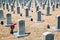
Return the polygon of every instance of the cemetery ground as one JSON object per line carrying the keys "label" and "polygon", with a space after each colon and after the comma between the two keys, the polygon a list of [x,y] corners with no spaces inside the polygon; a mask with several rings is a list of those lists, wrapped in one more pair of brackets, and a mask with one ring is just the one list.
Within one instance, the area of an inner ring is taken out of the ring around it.
{"label": "cemetery ground", "polygon": [[[16,14],[11,13],[12,15],[12,21],[15,25],[16,23],[14,31],[17,31],[18,29],[18,23],[17,25],[18,19],[24,19],[25,21],[25,29],[26,33],[30,33],[31,34],[25,37],[18,38],[17,39],[14,35],[10,34],[10,28],[8,27],[3,27],[5,26],[0,24],[0,40],[42,40],[42,34],[45,32],[50,32],[54,33],[54,40],[60,40],[60,32],[59,31],[55,31],[47,28],[47,24],[49,24],[52,28],[52,26],[56,26],[56,16],[59,15],[60,15],[60,8],[59,8],[54,11],[52,11],[50,16],[42,15],[42,22],[37,23],[32,21],[31,22],[31,18],[24,18],[24,11],[22,8],[21,12],[23,15],[21,17],[20,15],[15,13]],[[31,16],[34,20],[35,16],[35,13],[30,10],[29,12],[29,16]],[[3,10],[4,14],[4,18],[6,18],[6,15],[8,12],[9,11]],[[41,10],[43,14],[44,12],[45,14],[45,10]],[[7,19],[3,20],[5,22],[7,21],[5,20]],[[1,11],[1,7],[0,9]],[[1,21],[1,20],[0,19],[0,21]]]}

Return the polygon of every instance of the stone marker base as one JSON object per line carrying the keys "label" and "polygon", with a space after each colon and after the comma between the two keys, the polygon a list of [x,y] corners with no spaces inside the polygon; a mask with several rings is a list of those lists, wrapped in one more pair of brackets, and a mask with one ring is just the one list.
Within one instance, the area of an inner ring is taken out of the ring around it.
{"label": "stone marker base", "polygon": [[24,37],[29,35],[27,34],[20,34],[17,32],[13,34],[15,35],[15,36],[19,38],[20,37]]}
{"label": "stone marker base", "polygon": [[55,31],[60,31],[60,29],[57,29],[56,25],[55,27],[51,27],[49,28]]}
{"label": "stone marker base", "polygon": [[32,22],[40,23],[41,21],[32,20],[34,21]]}
{"label": "stone marker base", "polygon": [[4,26],[7,27],[11,24],[4,23]]}

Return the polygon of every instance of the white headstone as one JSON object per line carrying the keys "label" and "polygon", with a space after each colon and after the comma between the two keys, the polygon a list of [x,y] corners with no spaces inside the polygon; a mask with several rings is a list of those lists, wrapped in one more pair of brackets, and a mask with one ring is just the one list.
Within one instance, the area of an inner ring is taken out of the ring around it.
{"label": "white headstone", "polygon": [[42,9],[45,9],[45,3],[42,3]]}
{"label": "white headstone", "polygon": [[54,40],[54,34],[50,32],[45,32],[44,34],[43,32],[42,39],[43,40]]}
{"label": "white headstone", "polygon": [[7,17],[6,21],[7,21],[4,25],[5,27],[9,26],[12,22],[11,18],[11,14],[9,13],[7,14],[6,15],[6,19]]}
{"label": "white headstone", "polygon": [[3,1],[3,9],[5,9],[5,3]]}
{"label": "white headstone", "polygon": [[56,26],[52,27],[51,28],[51,29],[56,31],[60,31],[60,17],[59,14],[56,18]]}
{"label": "white headstone", "polygon": [[18,31],[13,34],[17,37],[23,37],[28,35],[26,34],[25,33],[25,20],[19,19],[18,22]]}
{"label": "white headstone", "polygon": [[7,19],[7,24],[11,24],[12,23],[11,18],[11,14],[8,14],[6,15]]}
{"label": "white headstone", "polygon": [[56,25],[57,29],[60,29],[60,16],[57,16],[56,19],[57,24]]}
{"label": "white headstone", "polygon": [[27,7],[24,9],[25,11],[24,15],[26,16],[23,16],[28,18],[29,16],[29,11]]}
{"label": "white headstone", "polygon": [[18,5],[17,10],[17,14],[20,14],[20,7]]}
{"label": "white headstone", "polygon": [[41,11],[37,11],[37,21],[41,21]]}
{"label": "white headstone", "polygon": [[39,9],[39,6],[36,6],[36,13]]}
{"label": "white headstone", "polygon": [[52,11],[55,11],[55,4],[53,4],[52,7]]}
{"label": "white headstone", "polygon": [[46,14],[47,16],[50,15],[50,7],[49,0],[48,1],[48,2],[46,10]]}
{"label": "white headstone", "polygon": [[37,11],[36,16],[36,20],[35,18],[34,22],[41,22],[41,11]]}
{"label": "white headstone", "polygon": [[14,7],[12,3],[11,6],[11,11],[14,11]]}
{"label": "white headstone", "polygon": [[4,15],[3,10],[0,10],[0,20],[3,20],[4,19]]}
{"label": "white headstone", "polygon": [[9,4],[7,2],[6,7],[7,11],[9,8]]}
{"label": "white headstone", "polygon": [[47,16],[50,15],[50,7],[47,7],[46,10],[46,14]]}

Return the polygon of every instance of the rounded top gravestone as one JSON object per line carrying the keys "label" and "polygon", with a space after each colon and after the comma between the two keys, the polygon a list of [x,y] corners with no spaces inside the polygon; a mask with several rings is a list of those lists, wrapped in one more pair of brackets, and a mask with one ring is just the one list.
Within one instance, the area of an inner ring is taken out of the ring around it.
{"label": "rounded top gravestone", "polygon": [[24,34],[25,32],[25,21],[20,19],[18,21],[18,27],[19,25],[18,29],[20,30],[18,30],[19,34]]}
{"label": "rounded top gravestone", "polygon": [[29,34],[25,34],[25,20],[21,19],[20,19],[18,21],[18,31],[15,33],[13,34],[17,37],[23,37],[28,35]]}
{"label": "rounded top gravestone", "polygon": [[11,24],[12,23],[11,18],[11,14],[10,13],[6,15],[7,19],[7,24]]}
{"label": "rounded top gravestone", "polygon": [[43,32],[43,36],[42,40],[54,40],[54,34],[50,32],[45,32],[44,34]]}
{"label": "rounded top gravestone", "polygon": [[57,25],[56,23],[57,30],[58,29],[60,29],[60,18],[59,14],[56,18]]}
{"label": "rounded top gravestone", "polygon": [[20,14],[20,8],[21,7],[17,6],[17,14]]}
{"label": "rounded top gravestone", "polygon": [[0,10],[0,20],[3,20],[4,19],[3,10]]}

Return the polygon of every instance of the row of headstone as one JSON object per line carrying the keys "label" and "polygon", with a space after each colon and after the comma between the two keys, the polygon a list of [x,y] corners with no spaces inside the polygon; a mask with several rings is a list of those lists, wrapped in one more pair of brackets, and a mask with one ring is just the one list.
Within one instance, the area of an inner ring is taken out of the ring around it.
{"label": "row of headstone", "polygon": [[[54,4],[52,3],[59,3],[59,0],[49,0],[51,6]],[[48,1],[48,0],[44,0],[43,2],[46,6],[46,4]]]}
{"label": "row of headstone", "polygon": [[[49,5],[48,3],[47,11],[47,15],[49,15],[49,8],[50,10]],[[28,10],[26,9],[25,13],[26,11],[26,15],[24,16],[28,16]],[[13,11],[13,5],[11,5],[11,11]],[[19,13],[20,13],[20,11],[16,12]],[[8,10],[8,6],[7,4],[7,8]],[[19,10],[19,6],[17,9]],[[38,8],[37,6],[37,10],[38,12]]]}
{"label": "row of headstone", "polygon": [[[13,12],[14,11],[15,3],[14,4],[15,0],[10,0],[10,1],[7,0],[6,3],[4,2],[3,3],[0,1],[1,4],[0,5],[4,9],[5,9],[9,11],[10,10],[9,6],[11,7],[11,12]],[[18,7],[17,8],[19,10]],[[9,2],[11,2],[9,3]],[[9,5],[10,4],[10,5]]]}
{"label": "row of headstone", "polygon": [[[17,37],[23,37],[28,35],[27,33],[26,35],[25,28],[25,21],[21,19],[19,19],[18,22],[18,31],[13,33],[15,34],[14,35]],[[54,34],[51,32],[44,32],[42,35],[42,40],[54,40]]]}
{"label": "row of headstone", "polygon": [[[60,30],[60,28],[59,25],[60,27],[59,23],[60,25],[59,19],[60,21],[60,16],[57,16],[57,23],[55,28],[53,27],[52,29],[56,30]],[[48,3],[46,13],[47,16],[50,15],[50,9],[49,4],[49,0],[48,1]],[[55,9],[55,4],[53,2],[53,12]],[[40,17],[40,15],[37,15],[37,20],[41,20],[39,19]],[[56,8],[58,8],[58,4],[57,3]]]}
{"label": "row of headstone", "polygon": [[[15,33],[14,34],[17,37],[27,36],[28,34],[25,33],[25,21],[24,20],[18,20],[18,31]],[[10,13],[6,14],[6,23],[4,23],[4,26],[7,27],[12,23],[12,20],[11,20],[11,14]],[[2,10],[0,10],[0,18],[3,19],[4,17],[3,17],[3,11]],[[25,9],[27,13],[28,9]],[[17,8],[19,10],[20,7]],[[19,11],[17,12],[20,13]],[[28,15],[25,15],[28,16]],[[27,14],[28,14],[28,13]]]}
{"label": "row of headstone", "polygon": [[[16,0],[11,1],[13,0],[9,1],[11,4],[14,3],[15,1]],[[43,7],[44,10],[44,4],[42,3]],[[43,1],[41,0],[41,2]],[[47,2],[47,1],[46,0],[46,2]],[[23,3],[24,3],[24,2],[23,1]],[[36,3],[36,2],[35,1],[35,3]],[[23,5],[23,4],[22,3],[22,5]],[[12,3],[11,3],[11,2],[12,2]]]}
{"label": "row of headstone", "polygon": [[[26,36],[28,34],[25,34],[25,21],[23,20],[18,20],[18,31],[15,33],[13,34],[17,36],[16,37]],[[51,33],[47,33],[49,32],[43,34],[43,40],[54,40],[54,35]],[[8,26],[12,23],[11,18],[11,14],[8,14],[6,15],[7,21],[5,25],[6,26]],[[41,13],[42,12],[38,11],[38,7],[37,9],[37,17],[36,21],[39,21],[37,22],[41,21]],[[60,21],[60,16],[57,17],[58,19],[57,23],[58,21],[57,25],[57,29],[60,29],[60,25],[58,24],[60,24],[59,19]],[[24,16],[28,17],[29,16],[28,13],[28,9],[25,9],[25,11],[26,15]],[[1,9],[0,11],[1,15],[0,16],[1,19],[5,18],[3,17],[3,13]],[[49,10],[48,12],[49,8],[48,6],[47,9],[48,13],[47,11],[48,14],[46,15],[49,15]],[[11,4],[11,8],[13,12],[13,8]],[[19,8],[21,7],[17,7],[17,10],[20,10]],[[18,11],[17,11],[17,13],[21,13]],[[8,7],[7,8],[8,10]]]}
{"label": "row of headstone", "polygon": [[16,1],[14,0],[0,0],[1,3],[5,2],[3,3],[9,3],[10,5],[14,2]]}
{"label": "row of headstone", "polygon": [[[28,35],[27,33],[26,35],[25,28],[25,21],[21,19],[19,19],[18,22],[18,31],[13,33],[15,34],[14,35],[17,37],[23,37]],[[54,34],[51,32],[44,32],[42,35],[42,40],[54,40]]]}
{"label": "row of headstone", "polygon": [[0,7],[2,7],[4,9],[9,10],[9,3],[7,2],[8,3],[3,2],[3,4],[0,0]]}
{"label": "row of headstone", "polygon": [[[17,32],[14,32],[14,34],[16,37],[24,37],[24,36],[27,36],[28,34],[26,34],[26,32],[25,32],[25,21],[21,19],[18,20],[18,31]],[[43,37],[42,37],[42,40],[54,40],[54,34],[50,32],[45,32],[45,33],[43,33]],[[7,17],[7,22],[6,23],[8,25],[12,23],[12,21],[11,21],[11,14],[10,13],[9,14],[6,14],[6,17]],[[41,18],[40,18],[41,16],[40,15],[41,15],[40,11],[37,12],[38,20],[37,21],[41,21]],[[60,16],[57,17],[58,18],[58,22],[60,20]],[[0,11],[1,15],[3,14],[2,11]],[[58,24],[58,30],[60,28]],[[2,16],[1,16],[3,18]],[[59,23],[58,23],[59,24]]]}
{"label": "row of headstone", "polygon": [[[25,31],[23,30],[22,29],[24,29],[24,27],[23,27],[22,22],[24,24],[23,21],[19,22],[19,24],[20,26],[18,32],[15,34],[18,38],[19,36],[26,36]],[[50,33],[49,34],[44,35],[44,38],[43,38],[44,40],[54,40],[54,38],[53,38],[53,34]],[[10,19],[12,18],[10,16],[11,16],[11,14],[7,14],[7,16],[8,18],[7,18],[7,21],[8,23],[7,24],[10,24],[11,20]],[[37,21],[42,21],[39,19],[40,18],[40,13],[38,12],[37,16],[38,15],[38,18]],[[22,27],[20,30],[20,27]],[[59,17],[58,17],[59,18]],[[8,20],[9,19],[9,20]],[[21,23],[21,24],[20,24]],[[21,25],[22,25],[22,26]],[[44,39],[45,38],[45,39]]]}
{"label": "row of headstone", "polygon": [[[49,0],[44,0],[46,1],[40,1],[42,2],[41,7],[42,5],[42,9],[45,9],[45,5],[47,4],[46,10],[46,14],[47,16],[50,15],[50,4]],[[36,7],[37,10],[40,8]],[[46,3],[45,4],[45,2],[46,2]]]}
{"label": "row of headstone", "polygon": [[[47,8],[46,15],[49,15],[50,14],[50,10],[49,3],[48,1],[48,7]],[[13,4],[11,4],[11,11],[15,10],[14,9]],[[17,8],[17,12],[19,15],[20,11],[19,7],[17,7]],[[38,11],[39,7],[38,9],[38,5],[36,8],[36,11]],[[8,9],[8,4],[6,4],[6,8]],[[53,6],[53,11],[54,9],[54,4]],[[43,8],[44,10],[44,5]],[[27,13],[27,15],[28,15],[28,14]]]}
{"label": "row of headstone", "polygon": [[[15,34],[14,35],[17,37],[23,37],[29,35],[25,33],[25,21],[20,19],[18,21],[18,31],[13,33]],[[45,32],[44,34],[43,32],[43,39],[41,40],[54,40],[54,34],[49,32]],[[6,16],[7,18],[7,24],[11,24],[11,14],[7,14]],[[42,14],[38,12],[38,15]],[[41,21],[39,18],[38,21]]]}
{"label": "row of headstone", "polygon": [[[54,1],[56,0],[45,0],[43,1],[37,0],[41,2],[42,2],[42,9],[45,9],[45,6],[47,3],[49,1],[49,5],[48,3],[49,7],[51,8],[50,6],[52,6],[52,8],[53,9],[49,9],[47,6],[47,10],[48,8],[50,11],[55,11],[55,9],[59,7],[60,4],[58,3],[60,3],[59,0]],[[49,11],[47,11],[47,12],[48,12]]]}

